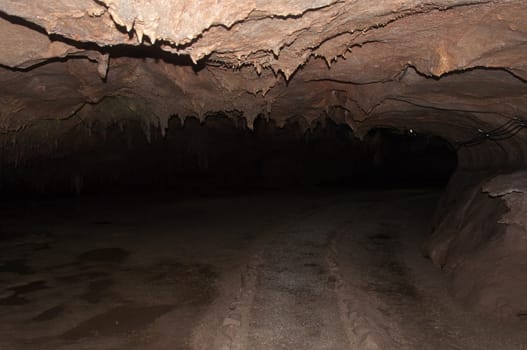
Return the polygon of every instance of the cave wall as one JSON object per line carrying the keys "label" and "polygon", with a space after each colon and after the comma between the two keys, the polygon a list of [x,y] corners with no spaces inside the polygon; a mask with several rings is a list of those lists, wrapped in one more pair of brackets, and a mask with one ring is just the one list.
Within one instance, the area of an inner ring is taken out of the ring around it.
{"label": "cave wall", "polygon": [[[494,277],[513,270],[515,279],[525,279],[526,270],[520,258],[504,258],[509,254],[516,257],[527,254],[524,226],[509,218],[522,212],[521,175],[504,178],[500,174],[520,174],[526,163],[527,68],[527,4],[522,0],[493,1],[481,0],[393,0],[380,2],[321,0],[299,1],[235,1],[101,0],[69,0],[38,2],[27,0],[4,0],[0,5],[0,29],[4,34],[0,43],[0,154],[3,173],[33,160],[57,157],[69,149],[90,148],[98,139],[98,132],[119,139],[114,127],[135,122],[146,143],[170,132],[169,123],[171,116],[180,117],[182,125],[189,116],[203,122],[210,113],[220,112],[254,130],[258,115],[282,128],[293,118],[297,120],[302,133],[315,128],[319,121],[330,117],[335,123],[348,125],[358,137],[364,137],[373,127],[396,128],[441,136],[458,149],[459,173],[453,179],[438,214],[438,225],[426,249],[434,261],[453,277],[453,293],[477,309],[516,315],[524,307],[514,283]],[[518,189],[503,195],[493,187],[496,179]],[[516,242],[514,249],[507,242]]]}
{"label": "cave wall", "polygon": [[427,241],[424,247],[425,252],[437,266],[443,269],[451,278],[450,291],[464,306],[474,310],[504,317],[522,317],[527,309],[527,302],[525,298],[525,291],[527,287],[527,263],[525,256],[527,245],[527,229],[526,222],[527,214],[525,180],[527,173],[523,171],[518,171],[508,174],[496,175],[489,170],[480,172],[470,171],[458,171],[452,179],[448,190],[443,197],[435,221],[434,233]]}

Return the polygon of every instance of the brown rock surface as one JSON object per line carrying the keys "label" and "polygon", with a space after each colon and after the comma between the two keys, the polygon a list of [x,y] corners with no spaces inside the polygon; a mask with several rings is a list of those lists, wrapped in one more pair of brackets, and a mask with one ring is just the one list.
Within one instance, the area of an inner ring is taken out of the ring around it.
{"label": "brown rock surface", "polygon": [[[495,2],[469,1],[438,1],[423,3],[419,1],[392,1],[374,5],[367,1],[251,2],[232,5],[228,2],[175,2],[159,0],[155,2],[85,1],[48,2],[36,5],[20,1],[4,1],[1,9],[5,14],[0,24],[8,36],[2,43],[3,81],[10,80],[2,89],[3,132],[29,126],[29,119],[66,118],[83,103],[95,103],[108,96],[139,97],[155,107],[154,113],[163,125],[171,114],[202,116],[211,111],[238,111],[244,113],[249,125],[257,115],[264,114],[282,123],[294,114],[302,115],[308,123],[326,113],[339,122],[347,122],[356,129],[368,128],[376,124],[392,124],[416,128],[430,129],[454,141],[472,136],[479,129],[489,129],[525,112],[524,96],[526,23],[527,6],[520,1]],[[49,59],[85,56],[97,65],[71,59],[52,68],[42,64],[28,71],[21,71]],[[54,100],[56,111],[43,117],[40,102]],[[59,93],[55,86],[66,80],[78,86]],[[404,125],[398,120],[404,112]],[[29,104],[24,98],[39,101]],[[192,68],[191,60],[200,63]],[[143,49],[132,49],[141,44]]]}
{"label": "brown rock surface", "polygon": [[[525,253],[527,249],[527,242],[525,192],[525,171],[520,171],[507,175],[491,176],[487,174],[482,176],[485,180],[477,182],[473,173],[456,175],[466,179],[458,179],[458,184],[451,187],[447,197],[447,214],[441,217],[434,234],[424,247],[435,264],[443,268],[452,278],[451,288],[455,297],[472,308],[503,316],[521,316],[527,308],[527,303],[524,296],[527,285],[527,266],[525,260]],[[468,187],[458,185],[464,181],[478,184]]]}
{"label": "brown rock surface", "polygon": [[[377,2],[363,0],[255,1],[83,0],[58,0],[42,2],[7,0],[0,3],[0,30],[4,34],[0,44],[0,131],[1,163],[10,165],[53,152],[62,134],[89,134],[95,123],[112,124],[124,119],[140,120],[144,125],[145,134],[149,135],[152,126],[164,133],[171,116],[205,118],[208,113],[222,111],[231,116],[243,115],[250,128],[258,115],[275,120],[280,127],[291,117],[300,117],[305,129],[322,117],[329,117],[339,123],[348,123],[359,136],[374,126],[389,126],[439,135],[453,143],[459,143],[483,135],[481,140],[459,150],[460,169],[516,169],[525,165],[527,147],[522,122],[511,119],[527,115],[527,62],[527,4],[521,0],[499,1],[469,0],[396,0]],[[513,298],[504,303],[518,307],[517,295],[507,294],[508,282],[499,282],[505,292],[489,293],[486,306],[492,304],[496,298]],[[444,245],[440,254],[454,256],[466,246],[458,227],[448,235],[456,236],[460,243],[452,252]],[[505,125],[508,132],[493,141],[485,141],[486,134]],[[516,261],[504,263],[503,268],[525,274],[525,267]],[[516,193],[505,194],[507,206],[517,207],[521,201]],[[525,228],[514,223],[499,221],[517,231],[513,235],[525,237]],[[470,295],[465,284],[457,284],[456,295]],[[485,271],[498,272],[492,263]]]}

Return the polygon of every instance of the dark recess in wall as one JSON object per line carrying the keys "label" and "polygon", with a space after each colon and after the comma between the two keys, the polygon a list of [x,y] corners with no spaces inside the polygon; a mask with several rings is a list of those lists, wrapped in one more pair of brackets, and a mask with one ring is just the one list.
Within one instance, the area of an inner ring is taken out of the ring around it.
{"label": "dark recess in wall", "polygon": [[183,192],[240,191],[263,189],[292,188],[307,186],[339,186],[377,188],[424,186],[442,186],[447,182],[456,165],[456,154],[447,142],[438,137],[386,129],[373,129],[360,141],[346,125],[338,125],[329,119],[306,131],[293,119],[281,129],[272,122],[259,117],[255,122],[254,130],[247,129],[243,119],[235,120],[219,114],[208,117],[203,124],[195,118],[187,118],[184,124],[176,117],[171,118],[165,136],[153,128],[149,142],[145,136],[144,127],[137,120],[109,127],[95,126],[89,137],[84,130],[72,130],[60,140],[58,149],[50,156],[30,159],[21,164],[2,164],[0,179],[4,194],[51,195],[64,194],[149,191],[167,190]]}

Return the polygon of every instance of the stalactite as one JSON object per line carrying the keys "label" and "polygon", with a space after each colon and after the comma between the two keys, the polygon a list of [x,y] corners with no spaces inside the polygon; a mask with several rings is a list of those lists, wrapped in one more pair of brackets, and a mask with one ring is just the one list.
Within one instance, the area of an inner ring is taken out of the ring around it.
{"label": "stalactite", "polygon": [[142,123],[141,122],[142,129],[145,137],[148,143],[151,143],[152,139],[152,131],[150,122],[146,121]]}

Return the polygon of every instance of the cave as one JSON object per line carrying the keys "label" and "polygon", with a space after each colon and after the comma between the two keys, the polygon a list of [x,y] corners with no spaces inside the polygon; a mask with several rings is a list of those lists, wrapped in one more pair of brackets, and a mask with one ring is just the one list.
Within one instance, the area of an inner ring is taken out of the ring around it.
{"label": "cave", "polygon": [[362,0],[257,1],[117,0],[54,0],[36,3],[26,0],[0,1],[0,298],[0,349],[8,349],[436,349],[524,349],[527,343],[527,90],[527,5],[524,1],[444,0],[393,0],[377,2]]}

